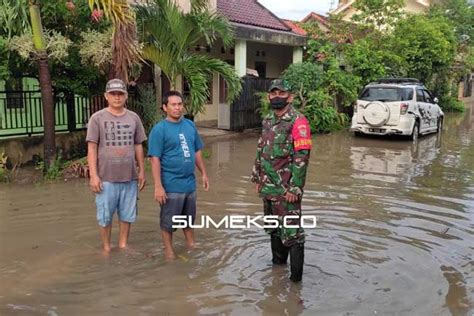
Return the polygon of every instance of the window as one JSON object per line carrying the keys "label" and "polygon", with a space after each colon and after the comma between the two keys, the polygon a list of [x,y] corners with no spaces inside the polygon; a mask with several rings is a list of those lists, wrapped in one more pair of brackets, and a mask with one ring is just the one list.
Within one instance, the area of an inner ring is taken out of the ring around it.
{"label": "window", "polygon": [[418,102],[425,102],[424,93],[423,95],[423,90],[419,89],[417,89],[416,92],[416,98]]}
{"label": "window", "polygon": [[423,89],[425,100],[425,102],[429,103],[433,103],[433,99],[430,93],[428,92],[430,91],[424,90]]}
{"label": "window", "polygon": [[413,90],[410,88],[385,87],[384,87],[366,87],[363,91],[358,99],[369,101],[379,101],[383,102],[398,101],[405,101],[413,99]]}

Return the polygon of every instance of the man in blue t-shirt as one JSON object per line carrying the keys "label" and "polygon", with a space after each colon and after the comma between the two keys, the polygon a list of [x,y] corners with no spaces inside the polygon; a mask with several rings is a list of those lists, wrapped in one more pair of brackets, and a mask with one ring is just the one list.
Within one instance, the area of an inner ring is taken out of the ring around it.
{"label": "man in blue t-shirt", "polygon": [[[194,172],[196,166],[201,173],[204,190],[209,191],[209,183],[201,152],[203,145],[193,122],[183,117],[184,108],[182,94],[176,91],[169,91],[163,95],[163,109],[166,113],[166,118],[154,126],[149,137],[148,154],[151,158],[152,170],[155,188],[154,197],[161,207],[160,224],[166,259],[174,259],[175,255],[172,245],[172,233],[177,229],[173,229],[173,215],[187,215],[187,223],[194,223],[196,212],[196,184]],[[192,227],[183,228],[187,247],[191,250],[194,246],[194,236]]]}

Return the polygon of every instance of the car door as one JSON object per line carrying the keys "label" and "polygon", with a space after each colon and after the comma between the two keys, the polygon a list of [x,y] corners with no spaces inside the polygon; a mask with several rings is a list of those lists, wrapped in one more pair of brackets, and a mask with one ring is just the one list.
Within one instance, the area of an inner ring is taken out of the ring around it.
{"label": "car door", "polygon": [[420,132],[424,132],[425,130],[429,128],[429,119],[431,114],[428,111],[428,106],[426,102],[425,101],[425,96],[424,92],[422,88],[417,88],[416,91],[416,101],[418,108],[418,112],[420,116]]}
{"label": "car door", "polygon": [[431,101],[430,105],[431,113],[433,120],[432,124],[433,128],[437,128],[438,126],[438,121],[441,115],[441,110],[437,102],[435,102],[435,98],[433,94],[428,90],[425,91],[429,94]]}
{"label": "car door", "polygon": [[434,103],[434,99],[431,93],[426,89],[423,90],[424,93],[425,101],[429,115],[429,121],[428,125],[430,129],[436,128],[438,112],[437,107]]}

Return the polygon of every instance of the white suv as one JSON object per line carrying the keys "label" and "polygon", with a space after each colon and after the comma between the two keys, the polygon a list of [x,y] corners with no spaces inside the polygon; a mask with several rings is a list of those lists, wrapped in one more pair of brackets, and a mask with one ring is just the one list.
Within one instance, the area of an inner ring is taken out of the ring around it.
{"label": "white suv", "polygon": [[441,131],[444,117],[444,114],[438,104],[438,99],[433,96],[417,79],[405,78],[392,78],[388,79],[381,79],[375,82],[368,84],[362,91],[354,107],[354,114],[352,118],[351,131],[354,131],[356,135],[364,134],[381,135],[389,135],[393,134],[410,136],[414,141],[421,135]]}

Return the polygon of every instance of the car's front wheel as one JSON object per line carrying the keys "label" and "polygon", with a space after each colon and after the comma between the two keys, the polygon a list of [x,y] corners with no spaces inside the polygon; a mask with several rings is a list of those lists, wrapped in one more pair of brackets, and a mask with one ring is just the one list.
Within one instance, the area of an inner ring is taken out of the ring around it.
{"label": "car's front wheel", "polygon": [[420,122],[416,121],[413,128],[411,136],[411,140],[414,142],[416,142],[418,140],[419,134],[419,123]]}

